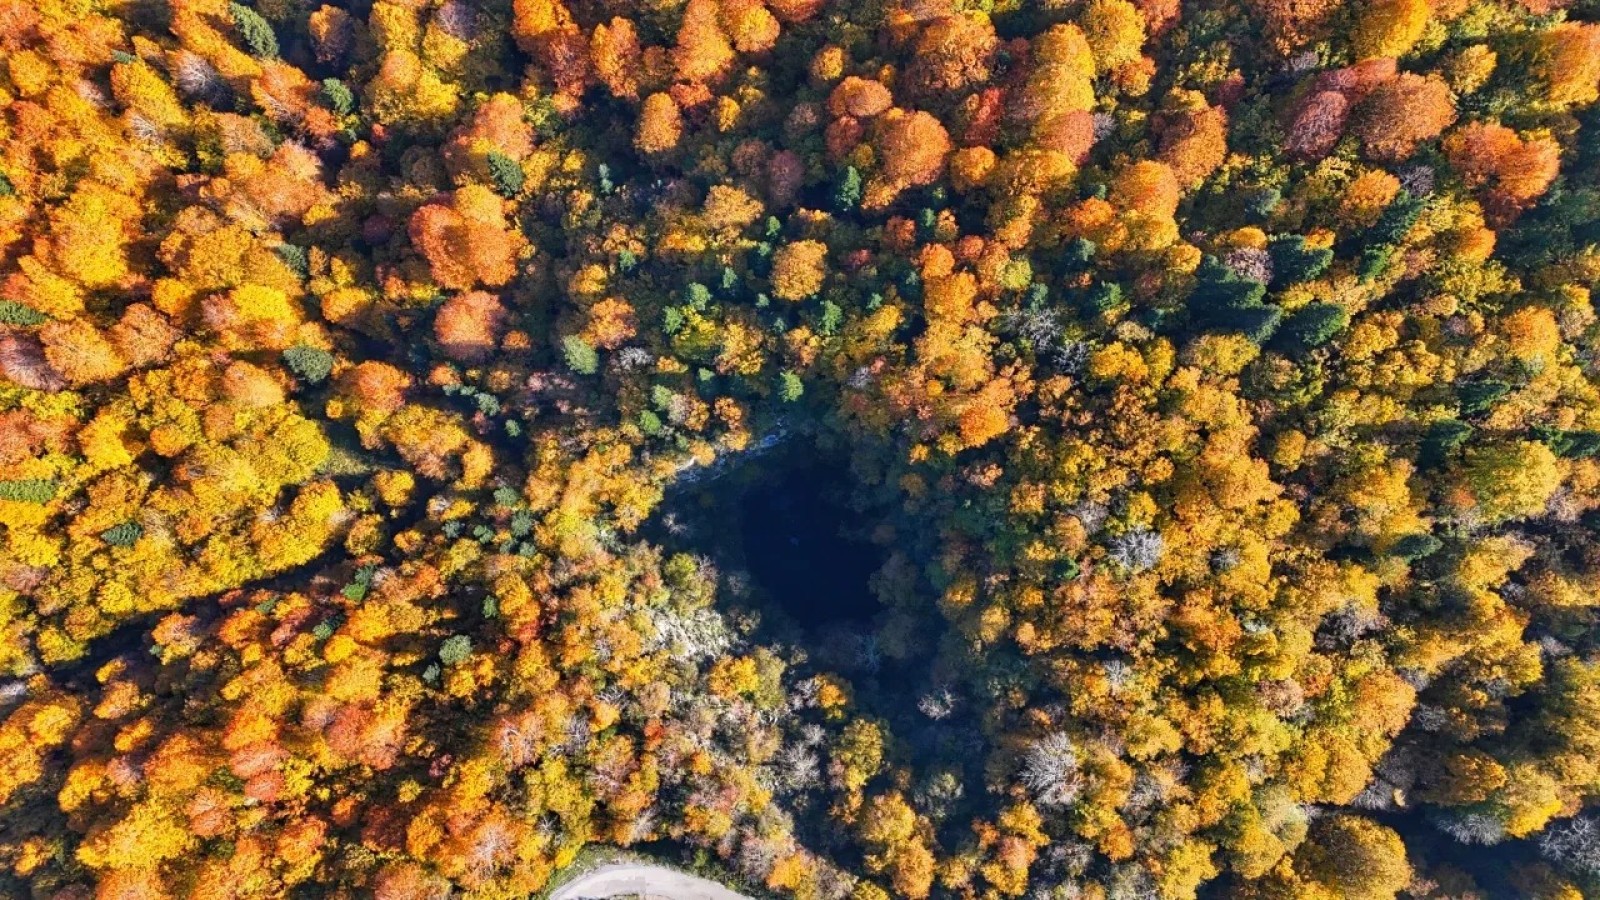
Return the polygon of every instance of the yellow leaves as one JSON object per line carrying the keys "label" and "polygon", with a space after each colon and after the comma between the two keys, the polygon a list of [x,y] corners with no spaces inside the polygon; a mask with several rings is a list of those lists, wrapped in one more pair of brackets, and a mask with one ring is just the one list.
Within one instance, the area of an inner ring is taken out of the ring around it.
{"label": "yellow leaves", "polygon": [[1490,524],[1541,513],[1561,482],[1561,468],[1554,453],[1543,442],[1519,441],[1512,443],[1474,447],[1468,450],[1461,472],[1479,514]]}
{"label": "yellow leaves", "polygon": [[7,68],[12,84],[23,97],[34,97],[45,91],[54,80],[56,73],[54,68],[45,56],[33,50],[23,49],[11,54],[7,63]]}
{"label": "yellow leaves", "polygon": [[52,258],[63,275],[90,289],[101,289],[119,285],[130,275],[124,242],[137,227],[141,212],[134,199],[96,182],[83,182],[64,205],[51,212]]}
{"label": "yellow leaves", "polygon": [[378,120],[385,123],[417,122],[424,124],[437,124],[455,115],[460,103],[459,90],[455,85],[445,82],[413,53],[406,50],[393,50],[385,55],[377,75],[369,84],[369,109]]}
{"label": "yellow leaves", "polygon": [[719,658],[714,664],[708,680],[709,687],[715,694],[730,699],[742,695],[749,695],[759,687],[759,674],[757,670],[755,660],[749,657]]}
{"label": "yellow leaves", "polygon": [[149,66],[142,62],[114,65],[111,70],[111,81],[113,92],[117,99],[144,119],[161,128],[170,128],[187,122],[187,116],[173,89]]}
{"label": "yellow leaves", "polygon": [[827,245],[815,240],[803,240],[783,245],[774,255],[773,268],[771,277],[774,295],[781,299],[791,301],[803,300],[821,291],[827,272],[826,263]]}
{"label": "yellow leaves", "polygon": [[1143,358],[1136,349],[1120,342],[1114,342],[1091,352],[1088,370],[1090,376],[1098,380],[1110,382],[1121,381],[1141,382],[1147,377],[1149,371]]}
{"label": "yellow leaves", "polygon": [[996,167],[997,158],[993,150],[986,147],[972,147],[957,150],[950,159],[950,173],[953,187],[959,192],[967,193],[981,189],[989,183],[990,178]]}
{"label": "yellow leaves", "polygon": [[858,828],[862,839],[875,849],[866,858],[868,869],[877,872],[889,872],[898,894],[915,899],[927,896],[933,875],[933,858],[919,834],[927,827],[899,792],[873,796],[864,806]]}
{"label": "yellow leaves", "polygon": [[1534,764],[1519,763],[1508,767],[1506,783],[1496,795],[1495,800],[1508,811],[1504,821],[1507,833],[1513,837],[1525,837],[1542,829],[1565,808],[1561,787],[1552,775]]}
{"label": "yellow leaves", "polygon": [[1205,375],[1216,377],[1227,378],[1237,375],[1260,355],[1260,347],[1241,334],[1205,334],[1193,340],[1184,350],[1185,363],[1193,366]]}
{"label": "yellow leaves", "polygon": [[1090,0],[1083,12],[1080,23],[1084,37],[1092,51],[1096,72],[1103,75],[1138,60],[1145,37],[1145,17],[1138,7],[1124,0]]}
{"label": "yellow leaves", "polygon": [[765,210],[762,203],[739,188],[727,185],[714,185],[708,192],[704,207],[704,219],[708,227],[718,230],[743,228],[757,221]]}
{"label": "yellow leaves", "polygon": [[572,16],[560,0],[514,0],[513,11],[512,34],[523,49],[530,52],[536,49],[540,40],[556,33],[574,27]]}
{"label": "yellow leaves", "polygon": [[193,840],[173,810],[158,802],[146,801],[134,805],[119,819],[90,833],[77,852],[77,860],[93,869],[143,869],[183,854]]}
{"label": "yellow leaves", "polygon": [[768,888],[774,890],[792,891],[799,887],[810,872],[810,863],[806,856],[798,852],[785,855],[777,860],[768,874],[765,883]]}
{"label": "yellow leaves", "polygon": [[1351,41],[1357,60],[1403,57],[1422,36],[1427,27],[1432,11],[1432,0],[1371,0],[1359,14]]}

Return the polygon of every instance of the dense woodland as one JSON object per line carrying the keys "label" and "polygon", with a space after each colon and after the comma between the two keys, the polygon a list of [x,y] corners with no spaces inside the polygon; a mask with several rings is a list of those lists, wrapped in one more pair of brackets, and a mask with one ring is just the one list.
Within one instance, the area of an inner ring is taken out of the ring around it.
{"label": "dense woodland", "polygon": [[[1600,103],[1600,6],[1593,0],[747,0],[0,0],[0,894],[22,898],[527,898],[590,843],[701,854],[756,891],[811,900],[1560,898],[1600,897]],[[863,615],[831,632],[776,628],[761,580],[720,565],[669,507],[686,482],[784,477],[784,454],[833,461],[850,483],[850,530],[880,553]]]}

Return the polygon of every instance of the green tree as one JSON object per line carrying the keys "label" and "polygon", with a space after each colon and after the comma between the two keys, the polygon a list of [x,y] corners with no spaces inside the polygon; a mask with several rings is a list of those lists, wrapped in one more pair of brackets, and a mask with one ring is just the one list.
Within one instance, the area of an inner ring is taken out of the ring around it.
{"label": "green tree", "polygon": [[513,197],[520,193],[525,183],[525,175],[520,165],[511,157],[496,151],[492,151],[487,154],[487,165],[498,192],[505,197]]}
{"label": "green tree", "polygon": [[276,36],[270,24],[257,12],[239,3],[231,3],[229,7],[239,33],[246,46],[254,56],[265,59],[276,59],[280,53]]}

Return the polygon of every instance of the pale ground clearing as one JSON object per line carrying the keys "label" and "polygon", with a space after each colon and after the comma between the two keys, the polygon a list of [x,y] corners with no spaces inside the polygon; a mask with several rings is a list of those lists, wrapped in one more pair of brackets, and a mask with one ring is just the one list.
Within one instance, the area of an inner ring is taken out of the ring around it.
{"label": "pale ground clearing", "polygon": [[548,900],[594,900],[624,896],[636,896],[661,900],[748,900],[750,899],[713,881],[661,866],[635,862],[616,862],[602,865],[565,883],[550,894]]}

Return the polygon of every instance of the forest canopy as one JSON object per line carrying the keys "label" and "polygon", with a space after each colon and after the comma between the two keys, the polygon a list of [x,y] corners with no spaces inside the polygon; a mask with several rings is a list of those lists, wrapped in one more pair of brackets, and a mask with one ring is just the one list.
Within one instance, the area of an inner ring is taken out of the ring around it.
{"label": "forest canopy", "polygon": [[749,894],[814,900],[1579,898],[1600,895],[1600,4],[1587,0],[264,0],[0,0],[0,895],[58,900],[270,897],[527,898],[592,844],[634,847],[711,865]]}

